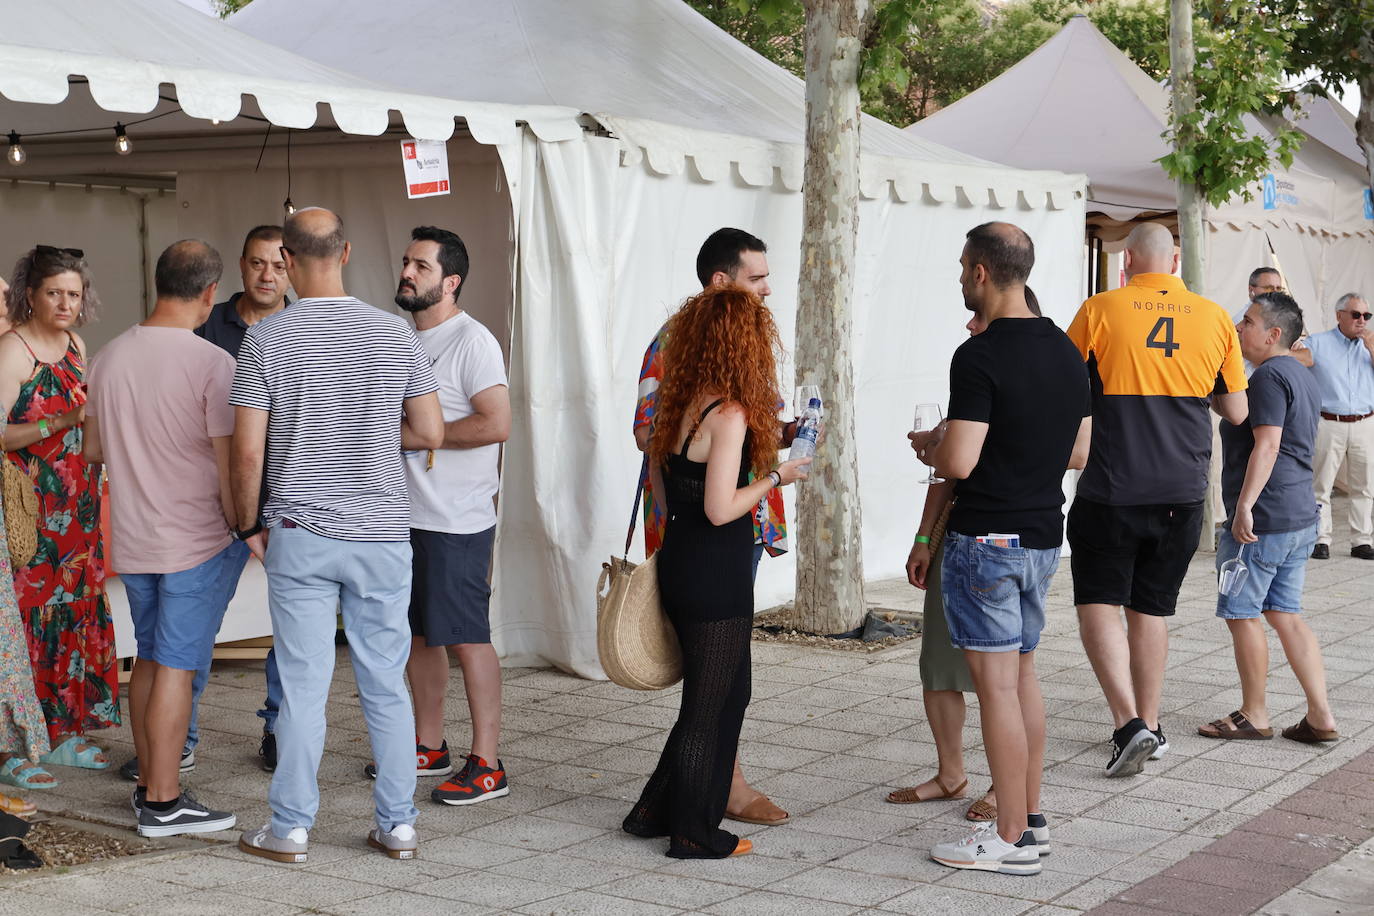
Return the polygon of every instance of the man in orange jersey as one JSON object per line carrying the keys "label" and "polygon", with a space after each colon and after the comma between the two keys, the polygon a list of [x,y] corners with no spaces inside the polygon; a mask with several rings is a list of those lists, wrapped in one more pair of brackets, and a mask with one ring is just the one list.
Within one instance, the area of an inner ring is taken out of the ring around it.
{"label": "man in orange jersey", "polygon": [[[1149,222],[1136,227],[1128,238],[1125,260],[1128,285],[1087,299],[1067,331],[1088,364],[1093,393],[1093,431],[1091,451],[1066,523],[1080,635],[1114,718],[1113,751],[1105,773],[1110,777],[1139,774],[1147,758],[1157,759],[1168,747],[1158,719],[1167,651],[1166,617],[1174,615],[1179,589],[1200,539],[1212,441],[1209,405],[1234,425],[1247,418],[1246,381],[1236,330],[1224,308],[1189,291],[1173,273],[1179,262],[1169,230]],[[1126,610],[1123,630],[1119,609]]]}

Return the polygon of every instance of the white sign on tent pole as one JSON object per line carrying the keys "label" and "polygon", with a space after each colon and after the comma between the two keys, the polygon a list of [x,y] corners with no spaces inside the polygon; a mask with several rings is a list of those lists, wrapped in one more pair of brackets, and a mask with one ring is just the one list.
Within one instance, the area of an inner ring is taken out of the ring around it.
{"label": "white sign on tent pole", "polygon": [[449,168],[446,142],[408,139],[401,142],[402,158],[408,199],[413,199],[450,194]]}

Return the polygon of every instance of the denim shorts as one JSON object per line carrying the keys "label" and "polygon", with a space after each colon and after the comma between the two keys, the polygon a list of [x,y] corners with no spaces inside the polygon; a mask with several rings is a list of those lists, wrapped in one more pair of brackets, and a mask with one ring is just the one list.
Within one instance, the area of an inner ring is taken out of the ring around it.
{"label": "denim shorts", "polygon": [[1024,654],[1033,651],[1038,644],[1045,620],[1045,597],[1058,563],[1060,549],[1007,548],[978,543],[975,537],[949,531],[945,535],[941,571],[944,606],[951,644],[960,649],[988,652],[1019,651]]}
{"label": "denim shorts", "polygon": [[169,668],[184,670],[198,670],[209,665],[212,659],[214,641],[249,554],[246,544],[235,541],[203,563],[184,571],[162,574],[121,574],[130,608],[139,657]]}
{"label": "denim shorts", "polygon": [[[1219,594],[1216,615],[1224,619],[1257,619],[1263,611],[1300,613],[1306,566],[1317,538],[1317,526],[1315,522],[1311,527],[1294,531],[1259,535],[1259,541],[1244,546],[1242,561],[1249,571],[1238,596]],[[1224,528],[1218,545],[1216,559],[1218,570],[1224,562],[1236,557],[1241,547],[1229,528]]]}

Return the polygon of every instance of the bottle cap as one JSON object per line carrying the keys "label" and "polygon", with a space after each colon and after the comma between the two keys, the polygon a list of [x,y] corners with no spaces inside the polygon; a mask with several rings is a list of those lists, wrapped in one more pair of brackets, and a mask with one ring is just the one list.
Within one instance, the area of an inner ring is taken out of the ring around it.
{"label": "bottle cap", "polygon": [[809,401],[808,406],[814,408],[819,408],[822,406],[822,402],[820,398],[813,397]]}

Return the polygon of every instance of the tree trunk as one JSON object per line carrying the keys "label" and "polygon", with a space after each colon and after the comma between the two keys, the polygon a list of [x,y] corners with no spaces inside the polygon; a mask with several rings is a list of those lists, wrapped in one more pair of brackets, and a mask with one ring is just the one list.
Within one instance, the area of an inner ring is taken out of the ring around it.
{"label": "tree trunk", "polygon": [[795,346],[796,384],[819,384],[825,404],[826,439],[806,480],[798,485],[798,550],[794,626],[811,633],[831,634],[857,628],[866,613],[864,589],[851,344],[853,294],[858,212],[860,107],[858,76],[864,36],[872,14],[872,0],[804,0],[807,132],[804,177],[804,216]]}
{"label": "tree trunk", "polygon": [[[1357,139],[1364,152],[1370,188],[1374,190],[1374,69],[1369,69],[1358,82],[1360,94],[1360,102],[1356,125]],[[1359,52],[1362,59],[1370,68],[1374,68],[1374,34],[1366,34],[1359,44]]]}

